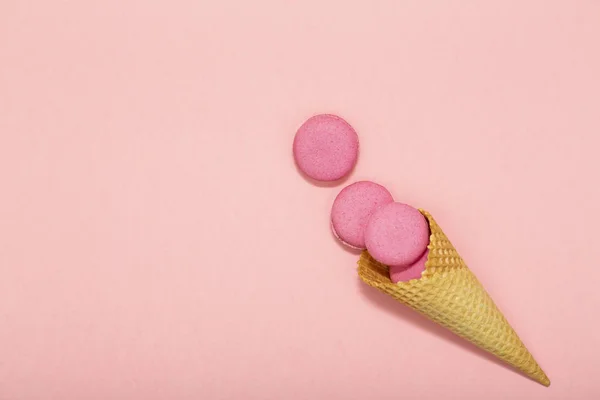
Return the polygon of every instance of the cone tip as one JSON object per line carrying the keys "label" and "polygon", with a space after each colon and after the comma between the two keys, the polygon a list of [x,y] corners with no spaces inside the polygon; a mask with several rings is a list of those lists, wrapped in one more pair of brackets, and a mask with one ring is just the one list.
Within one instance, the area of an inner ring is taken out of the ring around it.
{"label": "cone tip", "polygon": [[544,372],[540,370],[540,373],[533,377],[535,381],[536,381],[546,387],[549,387],[551,384],[551,382],[547,375]]}
{"label": "cone tip", "polygon": [[548,377],[545,377],[545,379],[542,379],[540,383],[546,387],[549,387],[551,384],[551,382]]}

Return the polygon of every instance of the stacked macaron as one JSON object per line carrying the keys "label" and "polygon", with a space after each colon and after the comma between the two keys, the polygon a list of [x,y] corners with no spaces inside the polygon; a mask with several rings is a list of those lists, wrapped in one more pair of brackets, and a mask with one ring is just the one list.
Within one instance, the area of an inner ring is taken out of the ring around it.
{"label": "stacked macaron", "polygon": [[[367,249],[374,259],[389,266],[391,281],[398,282],[421,278],[427,260],[429,239],[429,226],[423,215],[414,207],[395,201],[390,193],[385,187],[370,181],[359,181],[344,187],[336,197],[331,210],[331,227],[336,237],[344,244],[357,249]],[[332,115],[318,115],[306,121],[297,132],[293,144],[294,157],[300,170],[313,179],[323,181],[336,181],[348,175],[354,167],[358,158],[358,137],[354,129],[343,119]]]}

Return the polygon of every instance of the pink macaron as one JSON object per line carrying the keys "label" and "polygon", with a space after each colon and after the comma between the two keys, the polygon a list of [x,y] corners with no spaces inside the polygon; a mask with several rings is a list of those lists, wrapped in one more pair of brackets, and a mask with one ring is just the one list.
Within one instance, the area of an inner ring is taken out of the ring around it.
{"label": "pink macaron", "polygon": [[293,152],[296,163],[299,169],[310,178],[320,181],[336,181],[349,174],[357,163],[359,144],[358,135],[352,127],[343,119],[335,115],[321,114],[310,118],[297,130],[293,144]]}
{"label": "pink macaron", "polygon": [[393,202],[393,197],[385,187],[370,181],[358,181],[342,189],[334,201],[331,211],[331,225],[335,235],[344,243],[352,247],[360,249],[366,248],[365,243],[364,234],[367,223],[373,212],[380,207]]}
{"label": "pink macaron", "polygon": [[402,203],[394,202],[377,209],[370,218],[365,228],[365,245],[370,254],[378,261],[389,266],[407,267],[416,262],[423,254],[429,242],[429,226],[425,218],[417,209]]}
{"label": "pink macaron", "polygon": [[429,253],[428,248],[419,259],[415,262],[407,267],[403,266],[393,266],[389,267],[390,278],[393,283],[406,282],[415,279],[420,279],[424,270],[425,272],[426,263]]}

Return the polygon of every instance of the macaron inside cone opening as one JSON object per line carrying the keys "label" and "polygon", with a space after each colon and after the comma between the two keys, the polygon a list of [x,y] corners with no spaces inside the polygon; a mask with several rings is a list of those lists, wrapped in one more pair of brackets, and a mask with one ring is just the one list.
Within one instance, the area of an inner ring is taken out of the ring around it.
{"label": "macaron inside cone opening", "polygon": [[425,271],[427,259],[429,255],[429,251],[430,250],[426,249],[422,256],[414,263],[407,267],[403,266],[393,266],[389,267],[389,272],[390,280],[394,283],[403,282],[407,282],[414,279],[419,279],[422,277],[422,273]]}

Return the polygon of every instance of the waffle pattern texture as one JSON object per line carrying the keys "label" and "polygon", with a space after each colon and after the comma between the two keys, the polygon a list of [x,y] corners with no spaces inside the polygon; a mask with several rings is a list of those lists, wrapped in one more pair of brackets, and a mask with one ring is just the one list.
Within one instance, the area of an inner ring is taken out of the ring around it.
{"label": "waffle pattern texture", "polygon": [[389,279],[388,267],[379,263],[371,257],[367,251],[363,252],[358,263],[358,272],[361,279],[367,284],[384,292],[432,320],[494,355],[544,386],[550,386],[550,381],[475,276],[470,270],[431,215],[423,210],[419,210],[429,222],[431,232],[428,259],[421,278],[395,284]]}

